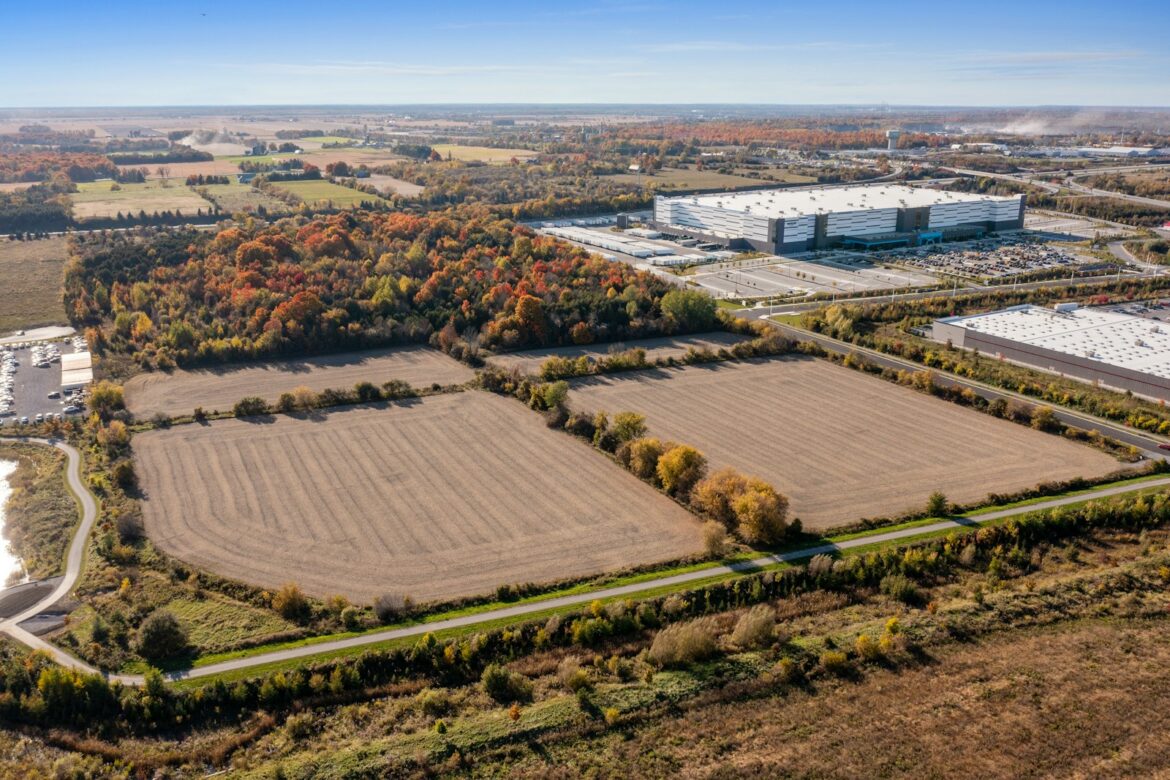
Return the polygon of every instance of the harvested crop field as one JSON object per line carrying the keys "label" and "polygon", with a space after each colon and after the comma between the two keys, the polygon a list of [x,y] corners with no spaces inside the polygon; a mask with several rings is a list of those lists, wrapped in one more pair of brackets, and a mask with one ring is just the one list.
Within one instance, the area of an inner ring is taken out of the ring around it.
{"label": "harvested crop field", "polygon": [[681,358],[691,347],[697,350],[708,349],[716,352],[746,339],[746,337],[724,332],[713,332],[704,334],[635,340],[575,347],[565,347],[523,351],[498,355],[488,358],[488,364],[506,369],[517,368],[526,373],[537,373],[544,361],[554,356],[575,358],[585,356],[597,359],[612,353],[637,348],[645,349],[647,361],[652,362],[658,359]]}
{"label": "harvested crop field", "polygon": [[146,533],[164,550],[192,564],[271,589],[293,579],[314,596],[341,594],[365,603],[386,592],[406,593],[423,602],[486,593],[505,583],[549,581],[683,556],[699,549],[699,523],[692,515],[575,439],[547,428],[541,418],[513,400],[475,390],[400,403],[347,408],[309,417],[278,416],[264,421],[224,420],[157,430],[134,436],[133,445],[143,490]]}
{"label": "harvested crop field", "polygon": [[368,381],[379,386],[392,379],[404,381],[415,387],[460,384],[475,377],[472,370],[439,351],[425,347],[398,347],[259,363],[250,365],[139,374],[124,384],[126,407],[138,417],[144,418],[161,413],[171,417],[190,414],[197,406],[209,411],[230,411],[236,402],[247,396],[259,396],[272,403],[281,394],[302,386],[315,390],[352,388],[357,382]]}
{"label": "harvested crop field", "polygon": [[231,175],[240,173],[238,164],[221,160],[211,160],[209,161],[202,161],[148,165],[144,164],[136,165],[120,165],[119,169],[124,172],[129,170],[146,169],[148,179],[156,179],[161,178],[158,173],[159,166],[165,168],[168,176],[183,181],[190,175]]}
{"label": "harvested crop field", "polygon": [[974,502],[993,492],[1005,493],[1030,487],[1044,481],[1103,475],[1119,468],[1117,461],[1099,451],[946,402],[816,358],[786,358],[626,373],[574,380],[569,403],[576,410],[636,411],[645,414],[650,435],[693,445],[707,456],[712,470],[726,466],[766,479],[791,499],[790,516],[799,517],[806,528],[822,529],[922,508],[931,492],[941,489],[951,501]]}

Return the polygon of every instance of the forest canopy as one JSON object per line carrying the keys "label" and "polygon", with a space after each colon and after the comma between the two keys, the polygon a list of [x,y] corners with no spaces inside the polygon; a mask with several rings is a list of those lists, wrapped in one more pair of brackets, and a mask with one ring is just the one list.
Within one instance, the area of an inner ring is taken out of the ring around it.
{"label": "forest canopy", "polygon": [[240,360],[285,354],[315,353],[428,340],[459,358],[472,358],[480,347],[498,350],[615,340],[682,331],[709,321],[672,296],[674,315],[661,304],[672,286],[649,274],[600,258],[474,206],[427,214],[355,212],[315,218],[295,217],[268,224],[251,220],[213,233],[186,229],[147,229],[133,233],[97,233],[74,238],[66,285],[66,306],[76,326],[90,328],[91,344],[100,353],[129,355],[145,368]]}

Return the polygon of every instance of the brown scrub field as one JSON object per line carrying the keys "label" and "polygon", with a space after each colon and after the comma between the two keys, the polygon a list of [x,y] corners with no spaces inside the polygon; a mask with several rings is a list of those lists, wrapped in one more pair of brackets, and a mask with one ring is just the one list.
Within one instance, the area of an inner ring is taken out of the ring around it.
{"label": "brown scrub field", "polygon": [[68,322],[63,302],[63,278],[67,252],[65,236],[56,236],[47,239],[28,241],[0,240],[0,336],[14,330]]}
{"label": "brown scrub field", "polygon": [[526,373],[536,374],[547,359],[554,356],[573,358],[585,356],[597,359],[612,353],[637,348],[646,350],[646,359],[649,363],[659,359],[682,358],[691,347],[697,350],[707,349],[717,352],[747,338],[723,331],[703,334],[645,339],[581,346],[528,350],[492,356],[486,361],[491,365],[506,369],[517,368]]}
{"label": "brown scrub field", "polygon": [[125,401],[128,409],[141,419],[161,413],[171,417],[189,414],[198,406],[208,411],[230,411],[236,402],[247,396],[258,396],[274,403],[281,393],[303,386],[319,392],[326,389],[347,389],[364,380],[379,386],[390,380],[402,380],[415,387],[460,384],[475,377],[472,370],[442,353],[431,348],[408,346],[256,363],[248,365],[138,374],[124,384]]}
{"label": "brown scrub field", "polygon": [[816,358],[787,358],[694,366],[651,372],[633,372],[573,380],[569,402],[574,411],[635,411],[645,415],[650,435],[695,446],[708,457],[711,471],[726,466],[765,479],[790,498],[790,517],[799,517],[805,527],[819,530],[922,508],[933,491],[940,490],[952,501],[970,504],[993,492],[1006,493],[1032,487],[1040,482],[1102,475],[1118,469],[1118,461],[1096,450],[944,401]]}
{"label": "brown scrub field", "polygon": [[513,400],[475,390],[400,403],[353,407],[308,417],[279,415],[264,421],[226,420],[154,430],[134,437],[133,445],[142,487],[145,531],[158,547],[193,565],[272,589],[292,580],[317,597],[341,594],[363,603],[390,591],[428,602],[491,592],[500,584],[549,581],[685,556],[700,549],[700,524],[691,514],[574,438],[549,429],[540,417]]}
{"label": "brown scrub field", "polygon": [[644,724],[638,719],[621,729],[595,730],[586,738],[542,742],[540,751],[502,748],[489,768],[487,755],[477,756],[478,776],[489,777],[492,769],[523,780],[555,776],[554,767],[569,766],[582,777],[659,777],[674,773],[687,778],[744,778],[789,777],[833,779],[868,778],[1164,778],[1170,761],[1170,720],[1162,707],[1151,705],[1170,692],[1164,618],[1137,620],[1103,619],[1009,632],[932,649],[924,662],[908,668],[878,669],[853,678],[771,688],[751,696],[711,695],[693,705],[662,709],[670,714]]}

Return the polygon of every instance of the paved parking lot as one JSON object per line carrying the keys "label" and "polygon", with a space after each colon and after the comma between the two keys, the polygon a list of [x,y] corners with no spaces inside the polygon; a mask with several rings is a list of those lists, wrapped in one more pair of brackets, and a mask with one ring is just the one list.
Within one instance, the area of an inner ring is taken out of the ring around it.
{"label": "paved parking lot", "polygon": [[[11,404],[0,404],[0,425],[7,428],[16,425],[24,417],[35,422],[36,415],[61,414],[74,402],[61,391],[61,367],[59,361],[50,362],[47,367],[34,366],[33,345],[24,344],[17,347],[0,347],[0,355],[8,355],[12,357],[0,361],[13,367],[0,373],[0,387],[5,388],[11,383]],[[53,342],[62,355],[77,351],[70,339]],[[57,393],[57,398],[49,398],[50,393]]]}
{"label": "paved parking lot", "polygon": [[991,280],[1058,270],[1074,272],[1081,266],[1094,266],[1102,263],[1099,259],[1059,246],[1027,232],[1008,236],[969,241],[959,244],[912,248],[885,253],[886,257],[898,259],[901,263],[928,271],[957,275],[969,278]]}
{"label": "paved parking lot", "polygon": [[863,256],[850,253],[825,253],[813,259],[770,258],[759,261],[759,265],[742,265],[738,267],[719,267],[711,270],[697,269],[692,279],[717,297],[791,296],[822,293],[844,294],[935,285],[938,280],[929,274],[910,270],[886,267]]}
{"label": "paved parking lot", "polygon": [[1051,239],[1072,241],[1092,238],[1099,235],[1136,235],[1139,231],[1132,228],[1122,227],[1104,222],[1073,216],[1028,211],[1025,215],[1025,229],[1042,233]]}

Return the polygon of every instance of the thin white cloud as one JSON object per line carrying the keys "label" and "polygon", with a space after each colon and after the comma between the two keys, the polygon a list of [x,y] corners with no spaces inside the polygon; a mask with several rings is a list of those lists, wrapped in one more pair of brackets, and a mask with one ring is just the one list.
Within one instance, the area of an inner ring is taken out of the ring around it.
{"label": "thin white cloud", "polygon": [[416,77],[442,77],[461,76],[491,72],[524,72],[525,68],[500,64],[442,65],[402,63],[375,61],[327,61],[311,63],[289,63],[271,62],[252,65],[231,65],[232,68],[254,68],[265,72],[285,75],[316,76],[365,75]]}
{"label": "thin white cloud", "polygon": [[717,53],[828,50],[837,51],[886,48],[889,44],[873,43],[857,43],[827,40],[823,41],[808,41],[796,43],[759,43],[735,40],[690,40],[688,41],[670,41],[645,44],[641,46],[642,50],[658,53],[699,53],[706,52]]}
{"label": "thin white cloud", "polygon": [[1130,60],[1143,56],[1143,52],[1135,50],[1124,50],[1114,51],[1100,50],[1092,51],[1059,50],[1055,51],[1031,51],[1027,52],[1011,51],[976,51],[958,55],[958,59],[968,61],[1006,63],[1073,63]]}
{"label": "thin white cloud", "polygon": [[1055,51],[1003,52],[980,51],[955,54],[951,64],[942,65],[941,69],[961,80],[974,80],[991,79],[1025,81],[1057,81],[1079,76],[1083,77],[1101,74],[1106,71],[1114,73],[1128,68],[1143,55],[1140,51],[1121,50],[1115,51],[1095,50],[1079,51],[1053,50]]}
{"label": "thin white cloud", "polygon": [[743,52],[750,51],[765,51],[778,49],[776,45],[747,43],[739,41],[715,40],[694,40],[690,41],[679,41],[645,44],[643,48],[648,51],[658,53]]}

